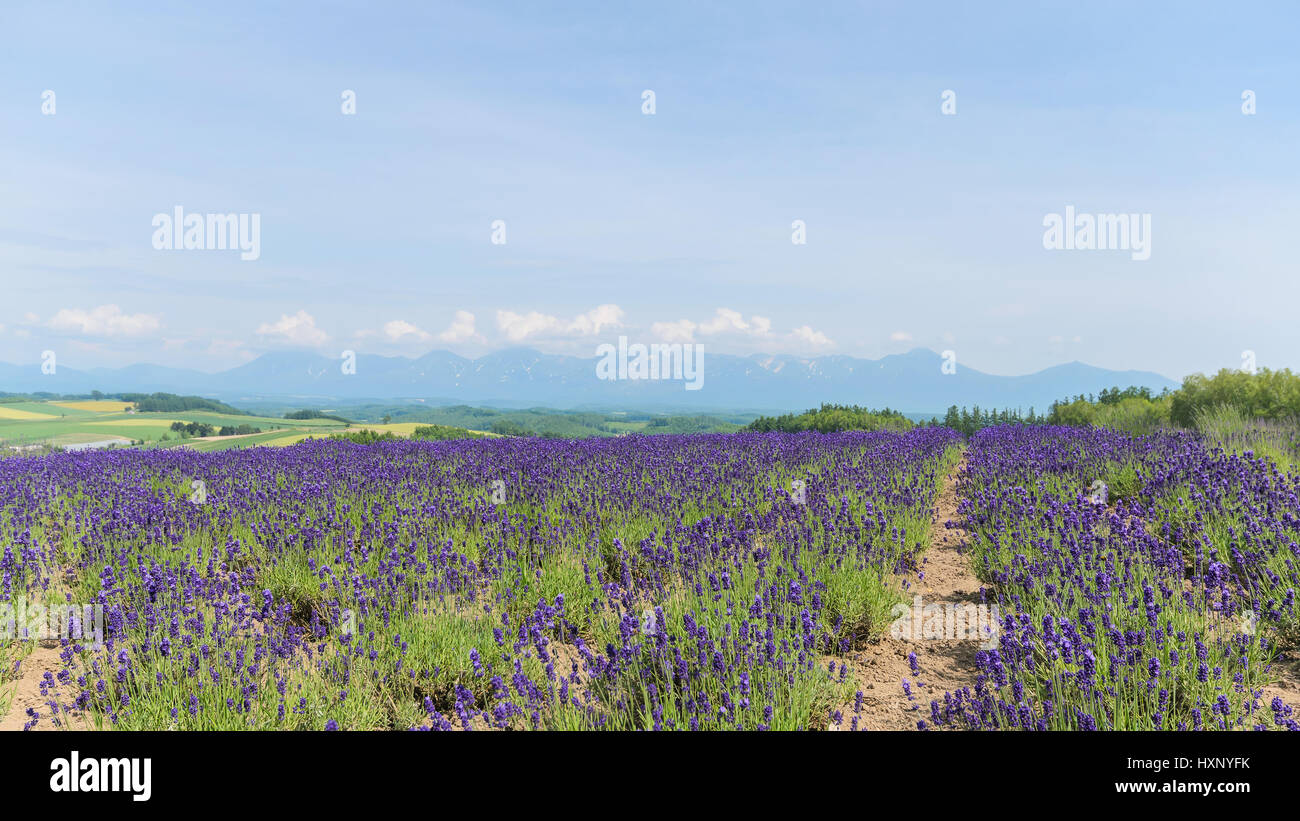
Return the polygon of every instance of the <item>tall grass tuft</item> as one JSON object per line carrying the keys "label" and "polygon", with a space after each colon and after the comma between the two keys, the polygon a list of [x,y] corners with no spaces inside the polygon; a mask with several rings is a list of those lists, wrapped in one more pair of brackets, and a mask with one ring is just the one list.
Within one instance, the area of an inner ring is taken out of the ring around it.
{"label": "tall grass tuft", "polygon": [[1224,404],[1197,412],[1195,419],[1196,428],[1213,445],[1221,448],[1227,453],[1241,454],[1248,452],[1271,459],[1282,471],[1295,472],[1300,465],[1300,420],[1269,420],[1250,417],[1234,406]]}

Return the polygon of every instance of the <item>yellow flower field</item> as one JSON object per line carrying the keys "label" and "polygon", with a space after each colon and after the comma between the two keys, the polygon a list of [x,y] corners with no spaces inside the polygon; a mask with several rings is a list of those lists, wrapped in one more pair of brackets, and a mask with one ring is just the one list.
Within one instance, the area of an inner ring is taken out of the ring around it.
{"label": "yellow flower field", "polygon": [[52,415],[48,415],[6,407],[0,404],[0,419],[19,420],[34,420],[53,419],[57,417]]}

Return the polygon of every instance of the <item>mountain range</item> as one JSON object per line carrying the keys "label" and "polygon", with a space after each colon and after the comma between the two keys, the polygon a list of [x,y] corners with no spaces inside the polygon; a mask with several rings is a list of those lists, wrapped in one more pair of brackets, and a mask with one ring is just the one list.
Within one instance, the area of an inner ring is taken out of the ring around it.
{"label": "mountain range", "polygon": [[217,373],[144,364],[80,370],[59,366],[55,374],[44,374],[38,364],[23,366],[0,363],[0,391],[14,393],[164,392],[208,396],[228,401],[293,400],[307,406],[335,400],[410,399],[464,404],[521,403],[559,408],[585,407],[802,410],[828,401],[915,412],[941,413],[951,405],[1045,409],[1054,400],[1113,387],[1145,386],[1156,390],[1178,387],[1174,381],[1153,372],[1108,370],[1073,361],[1023,376],[991,375],[962,365],[946,375],[940,355],[923,347],[873,360],[841,355],[808,357],[758,354],[743,356],[708,354],[701,390],[686,390],[684,380],[603,380],[596,377],[599,359],[547,354],[528,348],[510,348],[470,359],[445,351],[433,351],[417,358],[357,354],[354,373],[345,373],[342,361],[307,352],[268,352],[243,365]]}

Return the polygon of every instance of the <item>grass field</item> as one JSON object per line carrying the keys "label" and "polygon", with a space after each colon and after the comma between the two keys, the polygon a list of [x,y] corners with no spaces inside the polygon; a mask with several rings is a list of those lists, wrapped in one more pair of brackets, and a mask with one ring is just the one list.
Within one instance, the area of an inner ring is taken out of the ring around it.
{"label": "grass field", "polygon": [[206,438],[199,440],[192,440],[183,446],[201,452],[209,452],[256,446],[284,446],[297,443],[303,439],[315,435],[307,432],[280,430],[245,436]]}
{"label": "grass field", "polygon": [[51,444],[59,446],[77,444],[87,444],[112,440],[128,446],[133,441],[128,438],[116,436],[106,437],[100,434],[80,433],[63,433],[51,438]]}
{"label": "grass field", "polygon": [[0,419],[23,420],[31,420],[52,419],[57,417],[51,414],[41,414],[22,409],[11,407],[0,406]]}
{"label": "grass field", "polygon": [[83,401],[53,402],[49,404],[65,409],[77,410],[95,413],[109,413],[122,412],[128,407],[135,408],[135,403],[130,403],[114,400],[85,400]]}
{"label": "grass field", "polygon": [[[202,452],[261,446],[287,446],[312,438],[322,438],[345,431],[366,429],[408,438],[424,423],[410,422],[351,425],[332,419],[293,420],[264,416],[245,416],[206,411],[191,411],[156,413],[127,413],[124,401],[93,401],[69,402],[25,402],[0,404],[0,448],[33,445],[61,446],[112,441],[124,446],[136,445],[153,448],[184,447]],[[182,438],[170,428],[176,422],[208,424],[217,427],[247,425],[261,430],[258,434],[226,437]]]}
{"label": "grass field", "polygon": [[382,433],[390,433],[401,436],[410,436],[416,428],[423,426],[426,423],[403,423],[375,424],[366,423],[353,426],[360,429],[367,429]]}
{"label": "grass field", "polygon": [[[193,411],[158,413],[126,413],[127,403],[119,401],[81,401],[77,402],[28,402],[0,404],[0,446],[83,444],[104,441],[119,441],[123,444],[141,443],[145,446],[164,447],[186,445],[202,450],[215,450],[271,443],[286,444],[301,440],[306,434],[338,432],[345,429],[345,423],[327,419],[295,420],[225,414],[208,411]],[[261,429],[264,433],[254,436],[231,438],[227,441],[198,441],[181,439],[170,427],[177,422],[195,422],[209,424],[216,427],[246,425]],[[410,435],[402,424],[398,435]]]}

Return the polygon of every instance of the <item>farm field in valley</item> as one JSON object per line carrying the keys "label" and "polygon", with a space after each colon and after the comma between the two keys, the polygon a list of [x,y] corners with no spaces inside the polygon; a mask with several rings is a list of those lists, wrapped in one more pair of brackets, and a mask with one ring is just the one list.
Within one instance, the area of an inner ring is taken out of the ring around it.
{"label": "farm field in valley", "polygon": [[295,434],[336,433],[346,429],[346,423],[328,419],[291,420],[280,418],[239,415],[196,410],[160,413],[128,413],[129,402],[88,400],[65,402],[34,402],[0,403],[0,448],[97,444],[124,446],[139,443],[149,446],[203,446],[203,441],[181,439],[171,428],[174,422],[207,424],[216,427],[246,425],[260,429],[268,435],[261,443],[275,444],[277,439],[290,440]]}

